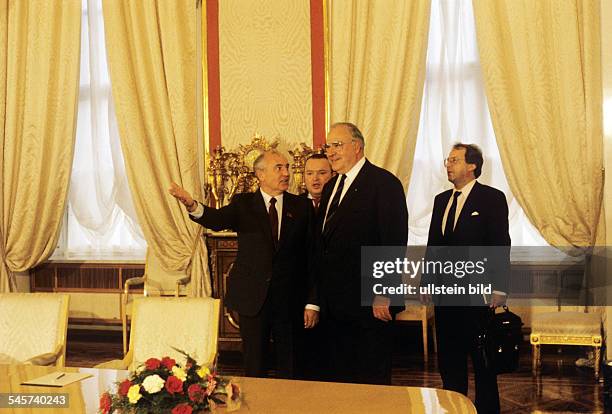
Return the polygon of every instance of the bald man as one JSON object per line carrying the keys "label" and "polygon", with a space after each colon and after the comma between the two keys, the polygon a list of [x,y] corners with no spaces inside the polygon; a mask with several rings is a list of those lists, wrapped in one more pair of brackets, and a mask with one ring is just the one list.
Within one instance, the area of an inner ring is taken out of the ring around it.
{"label": "bald man", "polygon": [[316,294],[313,285],[307,278],[309,242],[313,209],[307,199],[286,192],[289,184],[289,164],[285,156],[276,151],[269,151],[260,155],[254,163],[254,171],[259,181],[259,188],[256,192],[237,194],[228,205],[219,209],[210,208],[194,200],[188,192],[173,183],[169,192],[185,206],[192,220],[206,227],[217,231],[226,229],[238,232],[238,254],[228,278],[225,305],[238,313],[246,376],[266,377],[265,359],[272,336],[275,345],[277,377],[294,378],[296,366],[296,337],[303,327],[311,328],[318,322],[318,310]]}
{"label": "bald man", "polygon": [[408,216],[405,196],[402,184],[393,174],[369,162],[364,155],[365,142],[361,131],[352,123],[339,123],[332,126],[327,137],[327,155],[337,176],[330,180],[323,189],[317,224],[314,270],[319,279],[320,300],[333,362],[333,380],[338,381],[383,384],[391,384],[391,361],[392,341],[390,327],[395,309],[390,307],[388,298],[376,297],[370,292],[364,292],[364,304],[361,295],[361,248],[367,246],[406,246],[408,234]]}

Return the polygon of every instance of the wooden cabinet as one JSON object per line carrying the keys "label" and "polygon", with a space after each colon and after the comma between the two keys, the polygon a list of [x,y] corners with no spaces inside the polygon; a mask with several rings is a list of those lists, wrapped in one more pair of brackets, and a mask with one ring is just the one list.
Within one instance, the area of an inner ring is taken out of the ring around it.
{"label": "wooden cabinet", "polygon": [[238,316],[236,312],[231,311],[224,306],[224,297],[226,289],[226,279],[230,269],[237,255],[238,243],[236,234],[231,232],[206,232],[206,241],[209,252],[209,263],[211,272],[213,297],[221,299],[221,307],[219,328],[218,347],[222,350],[241,350],[241,341],[238,324]]}

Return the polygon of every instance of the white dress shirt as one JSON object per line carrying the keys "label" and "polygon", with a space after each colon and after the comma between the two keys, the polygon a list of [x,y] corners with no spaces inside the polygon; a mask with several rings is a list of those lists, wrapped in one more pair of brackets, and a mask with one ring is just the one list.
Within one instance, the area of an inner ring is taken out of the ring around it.
{"label": "white dress shirt", "polygon": [[[283,193],[279,194],[281,195],[274,196],[276,200],[276,209],[278,217],[278,229],[277,240],[280,240],[280,234],[282,226],[282,222],[281,221],[282,217],[283,197]],[[260,191],[263,197],[265,203],[266,209],[269,213],[270,205],[270,201],[273,197],[265,192],[260,188]]]}
{"label": "white dress shirt", "polygon": [[[344,183],[338,206],[340,205],[343,199],[351,185],[362,168],[365,164],[366,158],[362,157],[346,174],[345,172],[346,177]],[[341,179],[341,173],[336,181],[327,206],[326,209],[325,218],[323,222],[323,230],[331,202],[334,198]]]}
{"label": "white dress shirt", "polygon": [[448,202],[444,214],[442,224],[442,235],[444,232],[447,220],[448,214],[452,204],[455,192],[461,192],[457,199],[457,203],[453,228],[454,229],[465,202],[476,182],[476,180],[472,180],[467,184],[460,190],[454,189]]}

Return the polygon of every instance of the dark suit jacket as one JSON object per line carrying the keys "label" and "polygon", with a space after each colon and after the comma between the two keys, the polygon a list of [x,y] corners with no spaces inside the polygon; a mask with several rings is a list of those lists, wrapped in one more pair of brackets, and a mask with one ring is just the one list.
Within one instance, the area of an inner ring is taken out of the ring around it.
{"label": "dark suit jacket", "polygon": [[253,193],[236,194],[228,206],[218,209],[204,207],[204,213],[201,218],[193,220],[206,227],[217,231],[228,229],[238,232],[238,254],[227,281],[225,305],[241,314],[252,316],[256,315],[262,307],[270,288],[277,294],[276,303],[285,299],[288,309],[303,309],[304,303],[318,304],[310,289],[312,284],[308,282],[308,256],[312,217],[312,207],[309,200],[284,192],[280,237],[278,247],[275,251],[268,214],[262,194],[258,191]]}
{"label": "dark suit jacket", "polygon": [[[405,196],[402,184],[393,174],[366,161],[364,165],[347,191],[334,215],[322,231],[325,212],[338,176],[331,179],[324,188],[320,205],[320,212],[316,226],[317,242],[315,248],[314,271],[318,274],[320,298],[325,311],[329,311],[337,317],[353,319],[372,314],[371,308],[361,307],[361,246],[406,246],[408,234],[408,215]],[[370,302],[373,295],[369,291],[368,295]]]}
{"label": "dark suit jacket", "polygon": [[[455,246],[449,253],[455,260],[478,259],[483,255],[487,256],[486,271],[484,277],[476,276],[463,280],[467,282],[478,283],[479,281],[492,282],[492,289],[508,293],[510,269],[509,254],[510,241],[508,219],[508,207],[504,193],[492,187],[476,182],[464,204],[452,235],[447,239],[443,238],[442,225],[445,210],[453,191],[452,189],[441,193],[435,197],[432,217],[429,230],[428,246]],[[428,260],[433,260],[440,254],[434,253],[437,249],[428,249]],[[476,295],[479,301],[484,301],[481,295]]]}

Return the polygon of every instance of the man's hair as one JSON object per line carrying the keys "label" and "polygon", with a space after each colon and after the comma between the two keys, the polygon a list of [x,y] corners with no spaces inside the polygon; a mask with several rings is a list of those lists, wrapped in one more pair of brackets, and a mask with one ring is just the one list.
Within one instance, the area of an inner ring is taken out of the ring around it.
{"label": "man's hair", "polygon": [[[307,157],[306,161],[305,161],[304,165],[306,165],[307,162],[312,159],[323,159],[329,161],[326,154],[322,153],[314,153]],[[331,169],[331,166],[330,167]]]}
{"label": "man's hair", "polygon": [[351,123],[347,122],[337,122],[332,125],[330,129],[331,129],[338,126],[342,126],[348,128],[351,133],[353,139],[357,140],[359,143],[362,150],[365,146],[365,141],[363,135],[357,126]]}
{"label": "man's hair", "polygon": [[253,164],[253,172],[256,173],[258,169],[259,170],[263,170],[264,168],[263,163],[264,165],[264,161],[266,154],[282,155],[281,153],[276,150],[267,150],[269,151],[262,152],[255,160]]}
{"label": "man's hair", "polygon": [[477,145],[473,144],[457,143],[453,145],[453,149],[465,149],[465,159],[466,163],[471,164],[475,164],[476,166],[474,173],[475,178],[477,178],[481,175],[481,171],[483,163],[483,155],[481,149]]}

